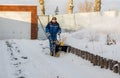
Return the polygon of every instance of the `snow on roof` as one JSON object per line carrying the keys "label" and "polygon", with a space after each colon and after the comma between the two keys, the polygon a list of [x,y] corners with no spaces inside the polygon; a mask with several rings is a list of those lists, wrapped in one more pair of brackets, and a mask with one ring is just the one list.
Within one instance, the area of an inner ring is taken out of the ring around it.
{"label": "snow on roof", "polygon": [[38,16],[40,13],[40,7],[39,0],[0,0],[0,5],[27,5],[25,6],[29,5],[38,6],[37,9]]}
{"label": "snow on roof", "polygon": [[0,4],[5,5],[17,5],[15,4],[20,5],[38,5],[39,2],[36,0],[0,0]]}

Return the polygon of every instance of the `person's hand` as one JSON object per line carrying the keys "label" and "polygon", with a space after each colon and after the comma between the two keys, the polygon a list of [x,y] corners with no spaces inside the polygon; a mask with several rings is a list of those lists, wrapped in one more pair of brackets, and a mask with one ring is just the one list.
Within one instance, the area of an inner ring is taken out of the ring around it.
{"label": "person's hand", "polygon": [[60,33],[62,32],[58,32],[58,35],[62,34]]}
{"label": "person's hand", "polygon": [[46,32],[46,36],[49,37],[50,35],[49,31],[47,34]]}

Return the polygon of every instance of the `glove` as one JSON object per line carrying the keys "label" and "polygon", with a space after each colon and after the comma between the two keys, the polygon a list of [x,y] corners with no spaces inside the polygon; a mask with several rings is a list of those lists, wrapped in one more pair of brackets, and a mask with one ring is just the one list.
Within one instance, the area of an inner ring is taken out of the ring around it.
{"label": "glove", "polygon": [[49,31],[47,34],[46,32],[46,36],[49,37],[50,35]]}
{"label": "glove", "polygon": [[58,32],[58,35],[62,34],[60,33],[62,32]]}

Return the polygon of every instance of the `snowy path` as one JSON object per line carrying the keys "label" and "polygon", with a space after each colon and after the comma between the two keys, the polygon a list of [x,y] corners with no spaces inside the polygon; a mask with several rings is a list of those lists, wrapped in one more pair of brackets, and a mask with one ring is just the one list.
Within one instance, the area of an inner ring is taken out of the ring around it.
{"label": "snowy path", "polygon": [[[5,49],[3,48],[3,44],[4,44],[1,40],[0,45],[0,78],[4,77],[7,78],[8,78],[8,75],[5,73],[7,73],[7,69],[6,66],[7,68],[6,63],[7,65],[6,61],[7,62],[5,58],[6,57],[5,53]],[[1,70],[2,70],[2,71],[1,72]]]}
{"label": "snowy path", "polygon": [[[14,56],[18,60],[9,60],[9,62],[11,66],[11,73],[9,74],[13,75],[11,76],[7,77],[4,74],[8,73],[5,70],[5,73],[2,72],[3,76],[1,77],[1,71],[0,72],[0,78],[9,78],[13,78],[12,76],[13,76],[16,78],[21,78],[19,77],[28,78],[81,78],[79,77],[84,78],[120,78],[120,76],[108,70],[102,69],[101,69],[98,67],[93,67],[89,62],[84,60],[79,57],[75,56],[76,55],[66,53],[62,53],[60,58],[57,58],[49,56],[49,52],[48,43],[47,41],[42,41],[20,40],[9,40],[10,43],[12,43]],[[7,48],[8,47],[4,48],[5,46],[0,45],[0,49],[1,49],[5,51]],[[0,63],[1,68],[7,68],[3,65],[2,65],[1,64],[3,64],[5,63]],[[13,66],[12,64],[15,64],[16,63],[21,63],[17,66]],[[3,59],[7,58],[3,56],[4,57],[0,57],[1,59],[5,58]],[[27,58],[22,58],[20,57],[25,57]],[[16,72],[19,70],[19,73]],[[17,73],[17,75],[15,74],[13,73]],[[11,61],[13,63],[11,64]],[[7,70],[8,69],[3,69],[6,70]],[[4,43],[5,45],[5,42]]]}

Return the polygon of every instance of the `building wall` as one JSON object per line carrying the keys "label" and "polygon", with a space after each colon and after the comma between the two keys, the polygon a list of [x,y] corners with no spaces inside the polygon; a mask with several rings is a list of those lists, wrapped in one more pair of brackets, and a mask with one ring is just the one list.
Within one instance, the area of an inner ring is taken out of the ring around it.
{"label": "building wall", "polygon": [[[37,26],[38,28],[37,24],[38,26],[37,13],[37,6],[30,6],[18,5],[20,6],[14,5],[7,5],[9,6],[5,5],[0,5],[0,15],[1,13],[0,17],[2,22],[2,26],[0,26],[0,29],[4,31],[1,31],[2,33],[0,33],[1,36],[2,34],[1,38],[0,39],[10,39],[14,38],[14,39],[18,38],[23,39],[25,38],[30,39],[37,39]],[[7,31],[8,29],[7,27],[3,27],[5,26],[12,25],[13,22],[14,26],[13,24],[14,27],[12,29],[12,27],[8,30],[11,30],[12,34],[13,33],[11,37],[10,33],[9,35]],[[17,30],[18,29],[21,28],[21,32],[18,33]],[[22,35],[18,37],[17,35],[21,35],[19,34],[24,34],[24,35]],[[22,28],[26,28],[24,29],[24,32]],[[28,33],[29,34],[31,35],[29,37]],[[12,14],[9,12],[13,12]],[[12,31],[14,30],[16,29],[16,31]],[[26,29],[28,30],[25,32],[26,31],[25,30]],[[26,36],[25,34],[26,33],[27,34]],[[29,26],[31,27],[26,27]],[[2,35],[3,33],[4,35]],[[22,13],[24,14],[21,14]],[[15,16],[16,15],[18,16]]]}
{"label": "building wall", "polygon": [[21,38],[30,39],[31,37],[31,13],[29,12],[8,12],[4,11],[6,12],[0,12],[0,39],[23,39]]}

